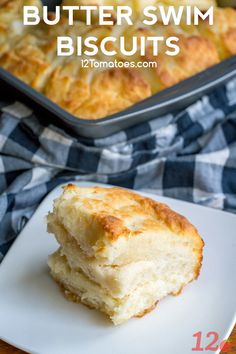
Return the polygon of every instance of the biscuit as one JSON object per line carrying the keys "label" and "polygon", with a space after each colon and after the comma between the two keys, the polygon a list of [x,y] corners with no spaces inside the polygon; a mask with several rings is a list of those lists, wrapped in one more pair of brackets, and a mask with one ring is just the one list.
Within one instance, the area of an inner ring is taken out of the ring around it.
{"label": "biscuit", "polygon": [[222,60],[226,58],[236,54],[236,10],[229,8],[220,9],[222,8],[216,8],[215,11],[214,24],[212,27],[208,22],[202,21],[199,26],[199,30],[201,35],[208,38],[214,43],[219,53],[220,59]]}
{"label": "biscuit", "polygon": [[187,219],[173,211],[167,206],[132,192],[118,188],[84,187],[80,188],[73,185],[68,185],[61,196],[55,201],[53,211],[47,216],[48,232],[54,234],[60,245],[59,250],[53,255],[49,257],[49,265],[52,275],[63,288],[82,302],[106,313],[116,325],[122,323],[130,318],[144,313],[161,299],[169,294],[178,294],[186,284],[198,277],[201,267],[203,242],[194,226],[189,223]]}

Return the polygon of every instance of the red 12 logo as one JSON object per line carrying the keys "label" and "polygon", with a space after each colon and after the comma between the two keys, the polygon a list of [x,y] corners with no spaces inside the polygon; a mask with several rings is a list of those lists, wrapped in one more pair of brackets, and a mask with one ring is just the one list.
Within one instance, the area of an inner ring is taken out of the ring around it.
{"label": "red 12 logo", "polygon": [[211,351],[215,352],[216,351],[220,348],[223,353],[227,353],[232,347],[232,344],[228,341],[225,340],[218,345],[219,335],[217,332],[213,331],[207,333],[206,337],[210,339],[210,341],[208,345],[204,348],[201,346],[202,338],[202,333],[203,332],[199,331],[192,336],[196,338],[196,343],[195,347],[192,348],[192,351]]}

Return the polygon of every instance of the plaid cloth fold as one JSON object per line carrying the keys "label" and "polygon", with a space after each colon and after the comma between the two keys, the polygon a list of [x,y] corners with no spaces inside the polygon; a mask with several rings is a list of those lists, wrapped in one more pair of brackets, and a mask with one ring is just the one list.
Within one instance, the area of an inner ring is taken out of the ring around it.
{"label": "plaid cloth fold", "polygon": [[12,243],[47,193],[59,184],[74,180],[83,180],[107,183],[151,192],[157,194],[189,201],[234,212],[236,211],[236,78],[184,110],[167,115],[139,125],[105,138],[96,140],[72,137],[53,125],[43,124],[39,117],[27,107],[18,102],[12,103],[0,102],[0,219],[1,226],[0,243],[0,260],[4,256]]}

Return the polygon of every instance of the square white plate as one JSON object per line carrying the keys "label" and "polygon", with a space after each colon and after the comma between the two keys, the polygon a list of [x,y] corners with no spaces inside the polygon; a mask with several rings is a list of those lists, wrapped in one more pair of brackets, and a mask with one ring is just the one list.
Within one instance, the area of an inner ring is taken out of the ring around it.
{"label": "square white plate", "polygon": [[[192,348],[196,346],[196,338],[192,336],[197,332],[202,331],[202,341],[201,345],[204,349],[214,338],[214,334],[207,338],[208,332],[216,332],[219,336],[217,344],[229,336],[235,321],[235,297],[236,291],[235,274],[236,216],[230,214],[183,202],[149,195],[151,197],[167,203],[174,209],[189,218],[197,227],[205,242],[203,267],[199,279],[186,287],[181,295],[177,297],[169,297],[161,301],[155,310],[141,319],[132,319],[123,325],[115,327],[105,316],[97,311],[88,309],[82,305],[72,303],[66,300],[50,276],[47,267],[47,257],[58,247],[53,237],[47,234],[44,217],[51,208],[53,199],[61,193],[61,187],[58,187],[48,195],[39,207],[10,250],[0,267],[0,338],[14,345],[31,353],[46,354],[183,354],[193,353]],[[77,183],[81,185],[93,185],[93,183]],[[211,352],[219,353],[219,349]]]}

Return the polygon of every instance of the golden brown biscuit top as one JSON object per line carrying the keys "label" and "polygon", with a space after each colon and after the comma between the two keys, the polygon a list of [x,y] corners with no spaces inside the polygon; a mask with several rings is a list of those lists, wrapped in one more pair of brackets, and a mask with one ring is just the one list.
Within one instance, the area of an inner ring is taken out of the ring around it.
{"label": "golden brown biscuit top", "polygon": [[155,201],[151,199],[125,189],[118,188],[86,187],[78,187],[74,185],[69,185],[64,188],[64,192],[56,203],[56,208],[63,208],[63,201],[69,202],[72,208],[77,206],[79,210],[85,210],[90,216],[90,218],[96,220],[105,232],[106,236],[111,240],[115,241],[120,237],[127,237],[136,236],[147,231],[154,231],[158,232],[164,229],[179,235],[186,236],[190,235],[199,237],[198,233],[194,226],[183,216],[175,212],[166,205]]}
{"label": "golden brown biscuit top", "polygon": [[140,195],[128,190],[114,187],[113,188],[93,187],[78,187],[74,185],[69,185],[64,187],[64,191],[61,196],[54,201],[53,211],[49,213],[47,218],[48,232],[55,234],[59,233],[65,242],[75,242],[82,253],[91,260],[97,260],[101,264],[112,265],[127,264],[134,261],[147,260],[151,260],[156,259],[158,253],[166,252],[166,244],[177,246],[178,241],[184,242],[190,251],[196,253],[203,247],[203,242],[195,227],[184,217],[172,210],[166,205]]}
{"label": "golden brown biscuit top", "polygon": [[202,22],[199,26],[199,31],[202,36],[206,37],[215,44],[215,45],[218,50],[221,60],[236,54],[236,13],[235,9],[229,8],[219,9],[221,8],[216,8],[214,12],[214,25],[210,25],[206,22]]}

